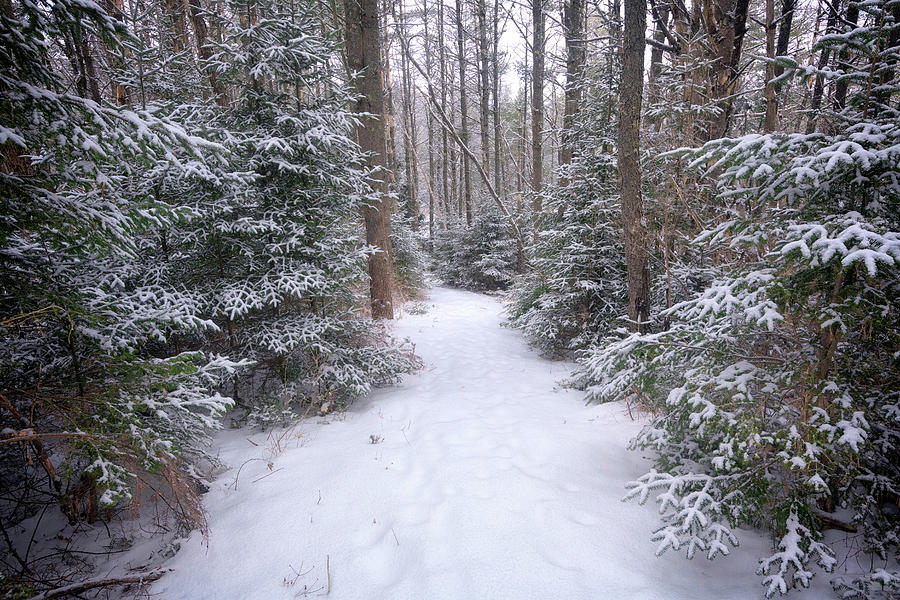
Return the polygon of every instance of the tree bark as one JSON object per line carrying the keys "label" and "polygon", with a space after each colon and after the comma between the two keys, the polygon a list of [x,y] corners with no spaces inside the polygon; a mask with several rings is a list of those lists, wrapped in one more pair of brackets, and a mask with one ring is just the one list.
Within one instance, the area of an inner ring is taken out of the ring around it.
{"label": "tree bark", "polygon": [[501,139],[501,129],[499,104],[500,88],[499,43],[499,0],[494,0],[493,14],[492,47],[492,64],[493,132],[494,174],[494,185],[499,194],[504,194],[501,178],[500,149]]}
{"label": "tree bark", "polygon": [[646,230],[643,219],[639,154],[640,148],[640,128],[646,21],[646,0],[625,0],[623,63],[620,90],[618,153],[628,290],[629,305],[628,314],[633,331],[643,331],[645,322],[649,321],[649,275]]}
{"label": "tree bark", "polygon": [[766,109],[764,125],[764,131],[770,133],[776,130],[778,126],[777,101],[773,80],[775,76],[774,60],[776,51],[776,25],[774,21],[774,0],[766,0],[765,12],[766,24],[766,47],[767,57],[770,61],[766,63],[766,82],[765,91]]}
{"label": "tree bark", "polygon": [[208,38],[208,30],[202,12],[202,8],[200,5],[200,0],[188,0],[188,5],[195,36],[198,53],[202,63],[214,95],[215,100],[218,105],[223,107],[228,105],[226,93],[224,88],[218,80],[215,67],[209,63],[212,53],[207,42]]}
{"label": "tree bark", "polygon": [[[781,15],[779,19],[778,36],[776,46],[776,56],[785,56],[787,55],[791,32],[793,15],[796,4],[796,0],[782,0],[782,6]],[[775,66],[775,77],[779,77],[783,74],[784,70],[783,66]]]}
{"label": "tree bark", "polygon": [[[566,0],[563,6],[563,22],[565,41],[567,51],[565,101],[563,123],[564,129],[560,155],[560,165],[569,165],[573,159],[574,132],[575,118],[578,113],[581,102],[581,81],[584,68],[585,54],[583,38],[582,23],[584,15],[584,0]],[[567,187],[569,180],[564,174],[560,182],[560,187]]]}
{"label": "tree bark", "polygon": [[[438,0],[438,60],[440,64],[440,82],[441,108],[443,112],[447,113],[446,95],[447,79],[444,27],[445,9],[443,0]],[[451,213],[450,188],[448,182],[448,165],[451,161],[448,145],[448,135],[446,130],[442,128],[441,144],[442,148],[441,157],[442,200],[445,213],[445,220]]]}
{"label": "tree bark", "polygon": [[[843,110],[846,105],[846,99],[848,88],[848,81],[845,79],[839,79],[835,84],[835,107],[838,112]],[[859,8],[857,2],[848,2],[847,9],[845,15],[845,24],[850,27],[856,27],[859,16]],[[847,49],[842,49],[838,57],[838,69],[848,69],[852,68],[846,63],[849,59],[849,53]]]}
{"label": "tree bark", "polygon": [[373,169],[372,176],[378,199],[362,209],[367,242],[379,251],[369,257],[370,295],[372,317],[376,319],[393,319],[392,292],[392,269],[390,231],[390,205],[387,198],[386,144],[384,122],[384,91],[382,87],[381,40],[378,0],[344,0],[345,18],[345,36],[348,64],[352,72],[361,74],[352,81],[357,97],[353,107],[354,112],[373,115],[361,119],[355,128],[355,134],[361,150],[366,153],[368,166]]}
{"label": "tree bark", "polygon": [[[429,242],[433,247],[434,231],[435,193],[434,189],[435,173],[435,149],[433,116],[429,110],[426,117],[427,139],[428,146],[429,208]],[[426,69],[429,74],[432,72],[433,63],[432,50],[431,45],[432,41],[429,32],[429,23],[428,0],[423,0],[423,10],[424,44],[425,51]]]}
{"label": "tree bark", "polygon": [[490,82],[489,57],[487,31],[487,15],[486,0],[476,0],[476,10],[478,34],[480,65],[479,70],[480,94],[480,120],[482,164],[486,171],[490,170],[489,116],[490,112]]}
{"label": "tree bark", "polygon": [[382,59],[382,85],[384,101],[384,115],[386,162],[388,170],[388,189],[391,190],[395,187],[397,166],[396,159],[396,123],[391,71],[390,52],[391,39],[387,36],[388,28],[388,15],[390,11],[388,7],[389,0],[384,0],[382,9],[383,13],[382,30],[385,37],[380,45]]}
{"label": "tree bark", "polygon": [[[805,133],[808,135],[814,133],[816,129],[818,121],[818,115],[824,93],[825,79],[821,72],[828,63],[830,56],[830,48],[826,47],[822,49],[817,66],[819,72],[816,76],[813,89],[807,123]],[[826,23],[826,34],[834,33],[837,23],[839,6],[840,0],[833,0],[833,2],[827,4],[828,15]]]}
{"label": "tree bark", "polygon": [[719,112],[709,131],[708,139],[716,139],[726,136],[730,124],[733,108],[733,98],[739,77],[739,66],[749,7],[749,0],[705,0],[703,17],[711,44],[714,49],[716,62],[712,72],[711,90],[713,99],[719,106]]}
{"label": "tree bark", "polygon": [[[660,101],[660,92],[658,83],[658,79],[662,71],[663,45],[666,40],[667,24],[670,13],[668,2],[654,2],[651,0],[651,9],[654,19],[654,27],[653,40],[659,45],[655,45],[651,48],[649,78],[649,94],[648,101],[652,104]],[[676,50],[676,54],[680,49],[680,47],[673,46]]]}
{"label": "tree bark", "polygon": [[532,25],[533,29],[532,50],[532,179],[534,222],[534,233],[536,239],[540,226],[540,216],[542,209],[542,199],[541,195],[543,175],[542,148],[542,137],[544,113],[543,106],[545,23],[543,0],[532,0]]}
{"label": "tree bark", "polygon": [[413,155],[415,151],[413,147],[417,139],[416,130],[414,97],[408,61],[409,49],[409,38],[403,1],[396,3],[399,8],[398,33],[401,43],[401,84],[403,125],[405,133],[404,138],[404,159],[408,198],[405,208],[407,215],[411,220],[412,230],[418,230],[419,223],[418,219],[419,211],[417,194],[418,182],[417,171]]}
{"label": "tree bark", "polygon": [[[457,43],[459,74],[460,106],[461,121],[460,138],[463,144],[468,148],[469,131],[468,133],[467,94],[465,77],[466,67],[464,32],[462,18],[462,0],[456,0],[455,9],[457,36]],[[472,226],[472,187],[469,158],[466,154],[462,153],[461,158],[462,162],[463,180],[464,189],[463,198],[467,226]]]}

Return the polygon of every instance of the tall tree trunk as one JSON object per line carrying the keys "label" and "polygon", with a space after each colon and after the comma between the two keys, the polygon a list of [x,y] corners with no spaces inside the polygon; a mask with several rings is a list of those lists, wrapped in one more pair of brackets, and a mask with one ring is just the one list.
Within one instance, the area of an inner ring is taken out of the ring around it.
{"label": "tall tree trunk", "polygon": [[[839,79],[835,84],[835,109],[839,112],[845,108],[848,88],[848,79]],[[855,2],[848,2],[847,9],[845,15],[845,25],[852,28],[857,26],[859,15],[859,5]],[[852,67],[846,63],[849,59],[849,53],[847,49],[842,49],[838,57],[838,69],[848,70]]]}
{"label": "tall tree trunk", "polygon": [[727,134],[733,110],[734,97],[739,77],[739,66],[748,15],[749,0],[704,0],[703,18],[711,45],[714,49],[716,62],[712,72],[711,90],[713,99],[718,105],[719,111],[709,131],[708,138],[715,139],[723,137]]}
{"label": "tall tree trunk", "polygon": [[[455,145],[449,145],[451,203],[453,208],[452,213],[460,220],[464,212],[463,207],[462,195],[460,194],[461,182],[458,154]],[[456,74],[452,72],[449,81],[450,86],[449,107],[449,116],[451,123],[456,124],[456,118],[457,104],[454,84],[456,80]]]}
{"label": "tall tree trunk", "polygon": [[769,133],[775,131],[778,126],[778,121],[777,102],[774,83],[775,71],[773,61],[775,57],[776,47],[776,26],[774,18],[774,0],[766,0],[765,12],[766,40],[766,47],[767,57],[770,61],[766,63],[766,80],[765,93],[766,109],[764,125],[764,130]]}
{"label": "tall tree trunk", "polygon": [[643,323],[649,320],[649,275],[646,227],[643,222],[643,213],[639,156],[640,146],[640,131],[646,20],[646,0],[625,0],[623,52],[623,64],[620,91],[618,153],[623,221],[629,304],[628,313],[633,331],[643,330]]}
{"label": "tall tree trunk", "polygon": [[[455,6],[456,10],[457,46],[459,65],[459,80],[461,125],[460,138],[468,148],[468,132],[467,95],[465,75],[466,69],[465,46],[462,12],[462,0],[456,0]],[[472,186],[469,159],[465,154],[461,152],[464,192],[463,200],[467,225],[472,226]]]}
{"label": "tall tree trunk", "polygon": [[[776,56],[785,56],[787,55],[792,25],[793,16],[796,4],[796,0],[782,0],[782,6],[781,15],[779,19],[778,34],[776,46]],[[776,77],[782,76],[785,67],[776,65],[774,73]]]}
{"label": "tall tree trunk", "polygon": [[[883,117],[891,112],[896,116],[896,108],[890,105],[891,97],[896,91],[894,78],[898,62],[898,56],[896,50],[900,44],[900,3],[896,2],[885,3],[885,11],[886,15],[881,17],[883,25],[881,29],[878,41],[878,51],[883,64],[878,70],[872,97],[875,104],[875,113]],[[888,12],[893,19],[893,24],[890,28],[884,25],[885,17]]]}
{"label": "tall tree trunk", "polygon": [[[446,114],[447,110],[446,96],[447,84],[447,77],[445,43],[444,27],[445,15],[445,8],[443,0],[438,0],[438,55],[440,78],[441,110]],[[445,219],[451,215],[450,208],[450,190],[448,182],[448,168],[451,161],[448,146],[448,135],[446,129],[442,128],[442,134],[441,143],[442,147],[441,158],[442,200],[444,208]]]}
{"label": "tall tree trunk", "polygon": [[84,80],[85,89],[90,93],[90,98],[99,104],[101,101],[101,97],[92,53],[84,31],[82,31],[76,47],[81,65],[81,73]]}
{"label": "tall tree trunk", "polygon": [[527,151],[529,102],[528,95],[529,85],[528,55],[526,52],[523,70],[524,79],[522,89],[523,100],[521,118],[520,154],[519,155],[521,161],[517,173],[517,186],[520,204],[525,190],[525,184],[524,180],[527,164]]}
{"label": "tall tree trunk", "polygon": [[380,196],[373,204],[362,209],[367,242],[379,250],[368,258],[371,308],[373,319],[393,319],[392,292],[392,267],[390,233],[390,207],[387,197],[385,128],[383,119],[385,110],[381,57],[382,50],[378,0],[344,0],[347,58],[351,72],[362,74],[352,81],[357,98],[352,109],[358,114],[365,113],[372,115],[361,120],[355,127],[356,139],[362,151],[366,153],[368,166],[374,170],[372,175],[375,187]]}
{"label": "tall tree trunk", "polygon": [[414,96],[412,89],[412,79],[410,73],[408,56],[410,51],[409,44],[409,38],[403,0],[399,0],[395,5],[392,1],[392,7],[399,6],[398,33],[401,43],[401,82],[403,126],[405,131],[404,140],[404,159],[408,198],[405,210],[412,223],[413,230],[418,230],[419,223],[418,218],[419,211],[417,194],[418,180],[414,156],[415,150],[413,146],[417,139],[416,130]]}
{"label": "tall tree trunk", "polygon": [[651,48],[649,76],[648,100],[650,104],[654,104],[660,101],[660,92],[658,79],[662,71],[663,45],[666,40],[666,28],[669,18],[670,12],[668,2],[656,2],[651,0],[651,12],[654,17],[654,25],[653,41],[657,43]]}
{"label": "tall tree trunk", "polygon": [[490,94],[490,84],[489,57],[487,31],[487,17],[486,0],[476,0],[476,15],[477,21],[480,65],[479,69],[480,95],[480,115],[481,149],[482,164],[486,171],[490,171],[489,162],[490,153],[489,132]]}
{"label": "tall tree trunk", "polygon": [[392,0],[384,0],[382,8],[382,25],[381,29],[387,37],[381,45],[384,106],[384,117],[386,157],[386,163],[389,173],[388,178],[390,191],[395,188],[397,167],[396,158],[396,130],[395,107],[393,93],[390,54],[391,39],[388,35],[388,16],[390,12],[388,3]]}
{"label": "tall tree trunk", "polygon": [[493,121],[494,185],[499,195],[504,195],[501,179],[500,149],[501,139],[501,129],[499,103],[500,99],[500,78],[499,55],[498,49],[499,45],[499,0],[494,0],[492,40],[492,49]]}
{"label": "tall tree trunk", "polygon": [[[822,71],[829,62],[830,54],[830,48],[826,46],[822,49],[817,66],[819,72],[816,76],[812,95],[805,134],[811,134],[816,131],[821,104],[824,93],[825,81]],[[828,15],[826,23],[826,34],[832,33],[836,30],[840,0],[834,0],[827,4]]]}
{"label": "tall tree trunk", "polygon": [[186,46],[186,31],[184,15],[184,4],[182,0],[164,0],[164,7],[167,15],[171,21],[171,36],[172,52],[176,54],[182,52]]}
{"label": "tall tree trunk", "polygon": [[224,88],[218,80],[215,68],[210,62],[212,54],[208,41],[208,31],[206,23],[202,13],[201,0],[189,0],[187,2],[190,12],[198,53],[210,84],[216,103],[220,106],[225,107],[228,103],[226,93]]}
{"label": "tall tree trunk", "polygon": [[[584,11],[584,0],[566,0],[563,6],[563,25],[567,52],[565,102],[563,124],[563,136],[560,155],[560,165],[567,165],[571,163],[573,155],[575,117],[578,113],[581,102],[581,88],[585,57],[582,26]],[[565,188],[568,184],[568,177],[564,177],[559,184]]]}
{"label": "tall tree trunk", "polygon": [[542,199],[541,195],[543,178],[542,145],[542,137],[544,113],[543,109],[544,73],[544,54],[545,34],[544,30],[545,20],[543,6],[543,0],[532,0],[532,24],[533,30],[532,51],[532,183],[535,239],[540,226],[540,216],[542,209]]}
{"label": "tall tree trunk", "polygon": [[[117,78],[122,70],[125,66],[125,62],[118,48],[109,48],[107,54],[107,58],[112,71],[111,75],[112,99],[117,106],[126,106],[129,102],[129,97],[128,90]],[[123,22],[126,20],[123,0],[107,0],[102,3],[103,8],[114,18]],[[116,36],[117,40],[121,41],[121,36]]]}
{"label": "tall tree trunk", "polygon": [[[429,243],[433,249],[434,229],[435,195],[435,152],[434,129],[434,120],[431,110],[426,110],[426,119],[428,151],[428,172],[429,184],[428,188],[429,198]],[[429,21],[428,0],[423,0],[423,10],[424,44],[425,51],[426,69],[429,74],[432,72],[433,63],[432,48],[431,46],[432,42],[429,32]]]}

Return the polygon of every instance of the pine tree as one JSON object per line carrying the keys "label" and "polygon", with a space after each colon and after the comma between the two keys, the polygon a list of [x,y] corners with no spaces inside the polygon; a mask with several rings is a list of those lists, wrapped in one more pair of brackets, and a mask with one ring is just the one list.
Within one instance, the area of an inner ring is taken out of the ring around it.
{"label": "pine tree", "polygon": [[228,161],[219,168],[217,185],[182,187],[179,181],[166,177],[161,188],[174,203],[179,198],[193,218],[167,233],[156,260],[165,264],[166,276],[186,283],[224,334],[209,341],[219,351],[254,363],[253,370],[233,383],[233,393],[249,411],[253,421],[281,418],[311,403],[330,409],[368,392],[373,384],[392,381],[416,365],[406,346],[382,342],[385,332],[371,320],[357,316],[365,302],[360,290],[366,285],[366,262],[377,249],[362,243],[356,216],[375,196],[370,173],[356,144],[349,137],[355,121],[347,91],[333,84],[328,62],[336,49],[334,44],[313,34],[316,27],[311,8],[265,0],[237,3],[231,8],[244,18],[224,23],[223,41],[215,58],[215,69],[230,86],[234,99],[227,111],[201,102],[184,115],[229,150]]}
{"label": "pine tree", "polygon": [[550,186],[546,192],[544,225],[535,244],[529,248],[532,268],[517,282],[510,314],[512,324],[522,329],[530,342],[547,354],[571,354],[595,345],[617,326],[617,320],[627,311],[627,291],[625,285],[625,265],[621,251],[622,234],[616,157],[608,151],[615,146],[614,116],[617,109],[618,69],[609,67],[606,60],[618,61],[614,39],[597,49],[583,77],[573,82],[584,99],[579,109],[579,117],[567,133],[566,142],[571,147],[572,163],[560,165],[560,185]]}
{"label": "pine tree", "polygon": [[898,497],[898,401],[898,266],[900,259],[900,158],[896,63],[900,54],[900,13],[897,2],[859,3],[860,26],[821,38],[816,49],[843,54],[841,69],[793,66],[795,72],[847,83],[846,107],[825,117],[834,120],[833,134],[757,134],[711,142],[697,150],[676,153],[715,185],[717,218],[696,240],[716,259],[714,280],[698,294],[670,308],[671,328],[653,333],[632,335],[593,351],[582,361],[592,399],[608,400],[638,393],[659,414],[633,444],[657,451],[657,468],[630,485],[629,496],[642,502],[656,494],[663,526],[652,535],[660,553],[669,549],[716,558],[738,543],[738,527],[747,523],[770,530],[775,540],[775,553],[761,558],[758,569],[767,597],[808,586],[817,565],[826,572],[835,568],[836,552],[823,537],[824,529],[841,521],[829,513],[842,506],[851,519],[840,526],[859,530],[864,550],[872,556],[872,572],[857,578],[836,578],[831,582],[842,597],[874,597],[897,590],[898,575],[889,568],[900,538],[891,505]]}
{"label": "pine tree", "polygon": [[[83,58],[72,57],[72,72],[62,72],[47,40],[71,40],[73,49],[88,38],[100,40],[113,52],[123,52],[120,40],[138,44],[124,25],[95,5],[62,0],[43,7],[29,3],[8,4],[0,16],[0,108],[3,151],[0,165],[0,289],[0,387],[4,438],[22,437],[23,443],[4,445],[4,486],[18,484],[30,494],[2,516],[13,523],[27,514],[35,497],[47,494],[61,502],[72,520],[97,517],[98,504],[110,505],[130,497],[136,469],[151,469],[202,453],[207,431],[217,425],[216,417],[232,403],[217,391],[222,376],[242,365],[203,351],[156,352],[176,331],[197,333],[216,329],[185,288],[160,281],[141,259],[141,237],[156,227],[170,227],[188,215],[156,198],[141,182],[144,173],[165,170],[175,177],[202,183],[216,178],[205,163],[215,161],[222,148],[194,136],[153,110],[133,111],[70,93],[69,80],[88,77]],[[29,443],[41,458],[44,482],[29,481],[37,474],[18,460],[29,456]],[[84,515],[68,499],[74,490],[87,486],[91,499]]]}

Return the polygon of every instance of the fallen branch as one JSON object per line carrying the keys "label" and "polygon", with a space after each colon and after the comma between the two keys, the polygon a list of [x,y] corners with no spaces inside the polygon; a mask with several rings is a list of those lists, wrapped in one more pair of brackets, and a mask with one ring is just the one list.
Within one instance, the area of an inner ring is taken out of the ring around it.
{"label": "fallen branch", "polygon": [[46,591],[32,597],[28,600],[47,600],[64,596],[78,594],[93,589],[104,587],[137,583],[142,584],[160,579],[164,574],[171,571],[171,569],[157,569],[157,570],[140,573],[133,575],[120,578],[111,578],[109,579],[99,578],[76,583]]}
{"label": "fallen branch", "polygon": [[19,422],[20,426],[23,430],[15,440],[17,442],[25,441],[29,442],[36,453],[42,466],[46,473],[53,488],[58,495],[61,491],[62,483],[39,437],[35,435],[28,422],[9,400],[0,392],[0,404]]}

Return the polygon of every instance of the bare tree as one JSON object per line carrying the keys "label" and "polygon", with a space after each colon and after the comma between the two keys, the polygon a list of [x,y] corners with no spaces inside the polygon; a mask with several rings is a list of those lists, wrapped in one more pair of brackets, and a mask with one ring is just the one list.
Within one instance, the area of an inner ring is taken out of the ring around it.
{"label": "bare tree", "polygon": [[[463,145],[468,147],[468,132],[467,96],[465,75],[466,71],[465,42],[465,34],[463,26],[462,0],[456,0],[455,7],[459,77],[460,109],[461,122],[459,135]],[[467,226],[472,224],[472,186],[469,159],[468,153],[461,154],[464,191],[463,199]]]}
{"label": "bare tree", "polygon": [[[429,240],[433,245],[434,233],[434,214],[436,209],[435,194],[435,155],[434,122],[433,116],[429,112],[426,118],[427,139],[428,147],[428,175],[429,183],[428,187],[429,201]],[[428,73],[432,72],[433,63],[432,46],[432,41],[429,31],[429,8],[428,0],[423,0],[423,16],[424,42],[426,69]]]}
{"label": "bare tree", "polygon": [[494,188],[502,195],[500,155],[501,131],[499,103],[500,99],[500,63],[498,50],[500,34],[499,23],[499,0],[494,0],[493,15],[492,46],[493,122],[494,135],[493,140],[494,166]]}
{"label": "bare tree", "polygon": [[401,45],[401,88],[402,102],[404,165],[408,196],[405,210],[412,223],[412,228],[417,231],[419,223],[418,218],[419,210],[417,194],[418,182],[414,145],[417,139],[416,128],[415,103],[415,96],[412,89],[412,81],[408,60],[410,50],[408,26],[404,4],[403,0],[396,3],[391,3],[392,10],[397,7],[399,14],[399,18],[394,14]]}

